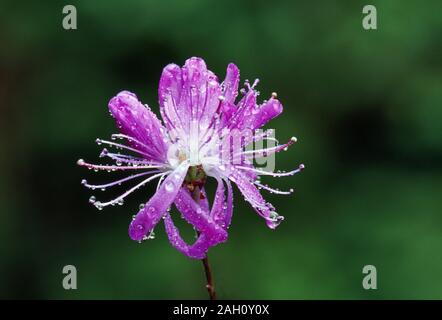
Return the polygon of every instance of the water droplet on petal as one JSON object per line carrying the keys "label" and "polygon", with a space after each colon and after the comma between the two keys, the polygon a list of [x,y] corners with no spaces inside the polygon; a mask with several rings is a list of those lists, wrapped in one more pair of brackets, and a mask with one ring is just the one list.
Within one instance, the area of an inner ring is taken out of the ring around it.
{"label": "water droplet on petal", "polygon": [[173,182],[171,181],[167,181],[165,184],[165,190],[168,192],[173,192],[175,190],[175,186]]}

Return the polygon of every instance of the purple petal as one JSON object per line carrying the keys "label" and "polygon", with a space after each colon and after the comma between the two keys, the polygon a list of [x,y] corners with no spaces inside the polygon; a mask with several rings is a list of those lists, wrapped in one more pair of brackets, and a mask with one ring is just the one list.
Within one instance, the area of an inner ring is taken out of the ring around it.
{"label": "purple petal", "polygon": [[186,175],[188,167],[188,163],[182,163],[179,167],[172,172],[163,182],[160,187],[153,196],[137,214],[129,227],[129,234],[131,239],[138,241],[142,240],[155,226],[173,202],[180,189]]}
{"label": "purple petal", "polygon": [[253,118],[253,113],[257,106],[256,103],[256,92],[251,88],[245,95],[238,103],[237,111],[235,113],[231,118],[229,128],[232,129],[236,129],[243,130],[250,127]]}
{"label": "purple petal", "polygon": [[227,241],[227,232],[221,227],[216,223],[210,215],[208,211],[205,211],[202,207],[195,203],[189,192],[186,188],[181,188],[180,192],[176,195],[175,204],[177,208],[181,213],[183,217],[187,222],[191,224],[200,232],[205,234],[212,245],[217,243]]}
{"label": "purple petal", "polygon": [[228,228],[230,226],[233,213],[233,190],[231,184],[229,180],[226,181],[227,187],[227,191],[228,189],[227,196],[227,206],[225,210],[224,222],[225,228]]}
{"label": "purple petal", "polygon": [[172,63],[164,68],[160,81],[159,88],[159,97],[161,114],[166,125],[169,130],[173,129],[178,131],[178,135],[186,134],[190,134],[191,122],[194,122],[198,128],[207,128],[212,121],[215,115],[220,112],[221,104],[220,96],[222,95],[221,87],[215,74],[207,69],[205,62],[200,58],[194,57],[187,60],[182,68]]}
{"label": "purple petal", "polygon": [[122,133],[138,140],[142,144],[130,141],[130,144],[135,148],[144,152],[147,158],[162,162],[166,161],[167,146],[163,139],[164,139],[162,132],[164,129],[157,117],[145,106],[137,99],[136,95],[127,91],[123,91],[109,101],[109,109]]}
{"label": "purple petal", "polygon": [[278,215],[274,212],[274,207],[269,203],[264,200],[259,191],[251,181],[247,177],[244,173],[237,169],[231,172],[230,180],[234,182],[245,198],[252,206],[258,214],[266,220],[266,223],[269,228],[274,229],[279,225],[279,222],[283,220],[283,217]]}
{"label": "purple petal", "polygon": [[199,235],[198,239],[192,245],[188,245],[182,238],[178,230],[174,224],[172,219],[168,212],[165,216],[165,227],[167,235],[172,246],[185,255],[191,258],[200,259],[205,259],[206,253],[210,246],[209,241],[207,241],[207,237],[203,233]]}
{"label": "purple petal", "polygon": [[203,197],[203,199],[200,199],[200,205],[204,211],[208,212],[210,211],[209,206],[209,202],[207,196],[207,194],[203,186],[201,190],[202,191],[200,191]]}
{"label": "purple petal", "polygon": [[240,77],[240,73],[238,68],[235,64],[231,63],[230,63],[227,68],[226,76],[224,82],[224,93],[225,101],[234,104],[234,102],[238,94],[238,89]]}
{"label": "purple petal", "polygon": [[225,228],[224,222],[225,208],[224,210],[225,202],[225,191],[224,184],[221,178],[217,178],[218,185],[215,193],[215,197],[213,203],[212,209],[210,214],[213,218],[216,223],[222,227]]}
{"label": "purple petal", "polygon": [[184,89],[181,94],[180,104],[184,104],[191,107],[191,119],[203,121],[207,123],[211,120],[220,105],[221,88],[215,74],[207,69],[206,65],[203,59],[195,57],[188,59],[182,69],[183,87]]}
{"label": "purple petal", "polygon": [[217,223],[226,230],[230,226],[233,210],[233,192],[231,184],[229,180],[226,181],[227,187],[227,202],[225,202],[225,191],[224,184],[222,179],[218,178],[218,186],[216,192],[215,197],[212,208],[211,215]]}
{"label": "purple petal", "polygon": [[159,96],[160,111],[164,122],[169,130],[179,127],[184,129],[184,123],[188,123],[190,115],[190,108],[185,104],[180,104],[180,98],[183,84],[181,68],[177,65],[173,64],[169,64],[164,68],[160,79],[158,92]]}
{"label": "purple petal", "polygon": [[283,110],[283,107],[279,100],[275,99],[276,98],[271,98],[264,104],[260,106],[253,118],[251,129],[257,129],[261,127],[267,123],[267,122],[281,114]]}

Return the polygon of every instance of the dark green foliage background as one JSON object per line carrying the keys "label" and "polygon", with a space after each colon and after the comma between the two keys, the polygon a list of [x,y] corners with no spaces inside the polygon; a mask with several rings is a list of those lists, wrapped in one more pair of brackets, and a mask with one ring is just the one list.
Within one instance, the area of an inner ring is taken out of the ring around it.
{"label": "dark green foliage background", "polygon": [[[108,137],[117,130],[107,111],[107,101],[123,88],[132,91],[157,111],[157,87],[162,68],[171,61],[181,64],[190,56],[201,56],[222,80],[228,62],[239,64],[243,80],[259,77],[262,100],[276,90],[285,108],[283,115],[270,124],[281,141],[297,136],[300,143],[276,157],[277,168],[286,170],[305,162],[307,169],[299,176],[264,181],[281,188],[296,187],[295,196],[265,195],[286,219],[277,231],[270,231],[236,191],[234,217],[228,242],[209,251],[220,298],[269,299],[372,299],[442,298],[442,62],[442,22],[440,1],[202,1],[34,1],[22,2],[2,0],[0,8],[0,298],[120,298],[159,299],[206,298],[201,262],[185,258],[169,245],[162,226],[157,226],[156,239],[139,245],[128,238],[127,229],[131,217],[153,192],[152,187],[143,189],[120,206],[99,212],[87,203],[90,193],[79,184],[83,177],[100,182],[112,178],[107,174],[95,174],[74,165],[78,157],[97,162],[100,149],[94,142],[96,137]],[[378,10],[378,31],[366,31],[361,28],[362,6],[375,3]],[[78,270],[78,291],[64,291],[61,285],[63,265],[74,264]],[[66,31],[61,27],[62,7],[73,3],[78,9],[78,30]],[[362,290],[362,266],[373,263],[378,269],[378,291]],[[113,194],[94,192],[103,199],[109,199]]]}

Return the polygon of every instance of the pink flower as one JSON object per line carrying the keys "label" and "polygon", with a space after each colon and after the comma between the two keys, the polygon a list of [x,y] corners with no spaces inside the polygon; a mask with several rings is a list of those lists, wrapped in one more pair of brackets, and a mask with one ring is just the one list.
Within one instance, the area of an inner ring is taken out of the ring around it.
{"label": "pink flower", "polygon": [[[220,83],[214,73],[207,69],[203,59],[194,57],[187,60],[183,68],[172,63],[164,68],[159,85],[159,96],[160,110],[164,126],[147,105],[143,105],[132,92],[123,91],[109,101],[109,108],[121,133],[112,136],[112,140],[123,139],[127,144],[97,139],[97,143],[128,151],[133,154],[112,153],[104,148],[100,157],[107,157],[115,161],[115,165],[94,165],[79,159],[78,164],[92,169],[113,171],[118,170],[138,172],[123,179],[102,185],[89,185],[85,179],[81,182],[90,189],[105,189],[143,176],[142,181],[118,197],[108,202],[97,201],[92,196],[90,202],[100,209],[109,205],[122,204],[125,197],[142,186],[155,179],[159,179],[156,192],[134,217],[129,227],[129,236],[136,241],[148,239],[156,225],[163,219],[169,240],[176,249],[189,257],[203,259],[210,247],[227,240],[227,231],[231,221],[233,209],[233,194],[231,182],[235,183],[245,198],[271,229],[276,228],[283,219],[271,204],[265,201],[257,188],[263,188],[275,193],[288,194],[292,191],[283,192],[263,185],[256,178],[261,175],[280,176],[291,176],[303,169],[303,164],[291,172],[273,173],[253,168],[253,158],[267,156],[284,149],[296,141],[294,137],[285,144],[265,149],[249,151],[244,149],[252,142],[268,138],[266,133],[255,135],[255,131],[282,112],[282,106],[275,94],[267,101],[260,105],[255,102],[258,94],[255,88],[257,81],[252,85],[246,82],[242,98],[237,102],[239,79],[239,69],[233,64],[228,64],[225,81]],[[181,237],[173,222],[169,210],[173,203],[185,219],[194,226],[199,236],[193,244],[187,244]],[[216,179],[218,185],[211,208],[205,194],[204,183],[208,176]],[[239,143],[230,143],[239,137]]]}

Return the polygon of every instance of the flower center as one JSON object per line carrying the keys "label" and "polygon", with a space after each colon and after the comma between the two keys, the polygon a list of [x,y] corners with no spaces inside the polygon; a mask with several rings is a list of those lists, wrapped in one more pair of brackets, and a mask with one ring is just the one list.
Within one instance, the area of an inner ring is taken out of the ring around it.
{"label": "flower center", "polygon": [[199,165],[195,166],[190,166],[186,175],[185,179],[183,183],[189,190],[190,192],[194,191],[197,186],[201,189],[204,185],[206,181],[206,177],[207,177],[205,172],[203,169],[202,165]]}

